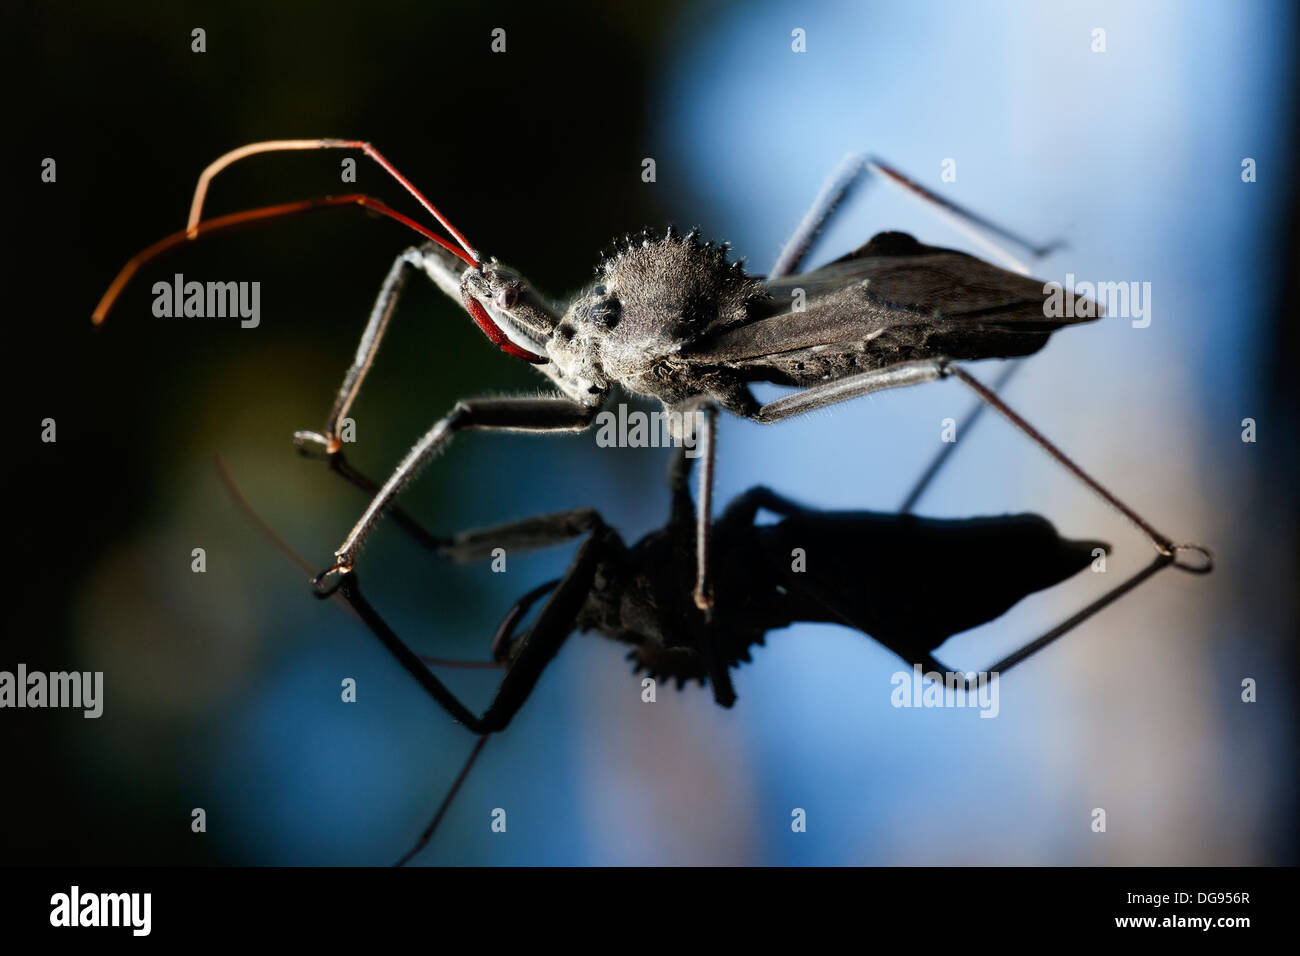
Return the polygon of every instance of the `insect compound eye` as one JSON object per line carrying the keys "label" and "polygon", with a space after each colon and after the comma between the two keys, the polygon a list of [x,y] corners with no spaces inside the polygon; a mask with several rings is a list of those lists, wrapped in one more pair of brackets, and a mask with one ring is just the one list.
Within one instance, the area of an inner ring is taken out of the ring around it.
{"label": "insect compound eye", "polygon": [[611,297],[595,302],[589,312],[589,318],[591,322],[609,328],[616,326],[621,316],[621,304],[618,299]]}
{"label": "insect compound eye", "polygon": [[500,309],[509,311],[517,304],[519,294],[517,288],[513,286],[506,286],[497,292],[494,298],[494,304]]}

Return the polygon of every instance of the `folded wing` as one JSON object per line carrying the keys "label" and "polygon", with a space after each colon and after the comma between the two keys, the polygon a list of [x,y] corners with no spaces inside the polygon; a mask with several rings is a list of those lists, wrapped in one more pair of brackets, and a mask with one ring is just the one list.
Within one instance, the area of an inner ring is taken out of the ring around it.
{"label": "folded wing", "polygon": [[916,359],[945,357],[951,359],[1008,358],[1030,354],[1041,348],[1056,329],[1092,318],[1050,315],[1043,282],[1010,272],[958,251],[923,245],[904,233],[882,233],[852,253],[814,271],[764,284],[772,298],[750,310],[747,321],[708,330],[683,349],[680,356],[694,363],[723,365],[751,373],[749,379],[801,385]]}

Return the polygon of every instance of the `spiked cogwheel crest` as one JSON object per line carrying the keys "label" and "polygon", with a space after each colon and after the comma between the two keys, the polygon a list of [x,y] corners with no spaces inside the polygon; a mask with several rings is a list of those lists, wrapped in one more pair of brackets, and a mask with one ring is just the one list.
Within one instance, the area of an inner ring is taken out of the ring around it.
{"label": "spiked cogwheel crest", "polygon": [[742,260],[731,261],[728,256],[729,243],[701,242],[696,229],[681,235],[670,227],[662,234],[647,229],[638,235],[626,236],[604,252],[596,271],[602,286],[620,301],[625,315],[668,310],[677,314],[689,325],[701,326],[718,322],[724,324],[744,318],[751,303],[768,298],[760,280],[745,273]]}
{"label": "spiked cogwheel crest", "polygon": [[[674,681],[679,691],[685,684],[692,681],[703,687],[708,684],[708,675],[702,659],[697,653],[685,648],[669,648],[640,645],[626,654],[625,659],[632,663],[632,674],[652,677],[656,682]],[[761,632],[744,637],[730,634],[717,649],[726,656],[728,669],[737,669],[742,663],[752,663],[751,648],[765,645],[765,635]]]}
{"label": "spiked cogwheel crest", "polygon": [[667,648],[649,649],[637,648],[627,654],[625,658],[633,664],[632,674],[649,676],[657,682],[674,680],[679,691],[687,681],[694,681],[702,687],[706,685],[707,673],[697,655],[684,650]]}
{"label": "spiked cogwheel crest", "polygon": [[657,260],[674,260],[714,270],[723,281],[739,284],[758,282],[743,271],[743,259],[729,260],[730,243],[700,242],[698,228],[685,233],[678,233],[670,225],[663,233],[647,228],[636,234],[627,234],[616,240],[600,254],[600,262],[594,270],[597,275],[606,278],[624,268],[652,268]]}

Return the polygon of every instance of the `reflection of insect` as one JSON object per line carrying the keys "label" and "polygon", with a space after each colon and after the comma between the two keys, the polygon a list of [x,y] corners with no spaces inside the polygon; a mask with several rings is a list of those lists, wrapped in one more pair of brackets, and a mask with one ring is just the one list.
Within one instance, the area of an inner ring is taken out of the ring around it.
{"label": "reflection of insect", "polygon": [[[770,632],[800,622],[832,622],[859,629],[906,660],[940,674],[956,688],[967,689],[968,677],[936,660],[932,653],[952,635],[996,619],[1028,594],[1055,585],[1090,565],[1106,546],[1099,542],[1063,540],[1045,519],[1029,514],[959,520],[918,518],[906,513],[826,512],[800,506],[760,486],[737,497],[711,525],[717,565],[715,613],[704,616],[690,598],[697,518],[687,482],[691,460],[681,453],[673,461],[671,510],[666,524],[629,547],[593,509],[581,508],[441,538],[431,535],[398,509],[397,524],[434,552],[461,562],[489,558],[498,547],[514,553],[585,537],[565,575],[528,591],[505,615],[491,642],[492,659],[504,672],[491,704],[480,716],[469,709],[426,665],[461,666],[465,663],[418,655],[394,632],[361,592],[358,572],[343,576],[334,598],[344,601],[441,707],[481,738],[428,827],[401,862],[407,862],[428,843],[490,733],[503,731],[528,698],[544,670],[571,632],[590,631],[629,645],[634,669],[656,679],[708,682],[717,703],[728,708],[737,700],[730,674]],[[1164,556],[1056,628],[985,670],[1000,675],[1063,634],[1171,561]],[[295,560],[301,561],[251,510],[226,472],[219,467],[238,504]],[[368,490],[374,487],[339,455],[333,461],[336,471]],[[760,524],[756,519],[762,509],[783,517],[777,524]],[[539,601],[541,606],[530,626],[521,627]]]}
{"label": "reflection of insect", "polygon": [[[1188,570],[1209,570],[1210,553],[1198,545],[1176,545],[1100,485],[953,361],[1023,356],[1040,350],[1054,331],[1079,319],[1046,316],[1043,284],[956,251],[927,246],[901,233],[885,233],[825,267],[794,276],[815,238],[864,171],[874,171],[934,203],[963,223],[1029,246],[1011,234],[931,194],[880,162],[852,159],[827,184],[765,280],[749,276],[719,248],[688,235],[643,236],[617,247],[597,268],[598,280],[562,307],[550,304],[511,269],[482,257],[421,193],[368,143],[335,139],[252,143],[215,160],[201,175],[187,229],[146,249],[121,270],[94,314],[100,322],[129,277],[148,259],[188,239],[238,225],[324,206],[356,204],[398,220],[432,241],[399,254],[382,287],[356,354],[322,433],[298,432],[294,438],[305,453],[330,458],[340,450],[339,428],[375,356],[407,274],[417,268],[463,304],[478,325],[503,352],[536,365],[561,393],[551,397],[462,400],[415,444],[375,496],[336,552],[334,564],[315,578],[319,590],[333,589],[352,568],[368,534],[421,467],[463,429],[578,431],[589,426],[615,386],[657,399],[672,413],[703,409],[698,438],[703,447],[693,601],[706,612],[713,606],[709,541],[717,407],[766,424],[879,390],[955,376],[1139,527],[1161,553]],[[256,209],[201,222],[199,218],[209,179],[230,163],[256,152],[320,148],[361,148],[402,184],[451,233],[456,245],[368,196],[350,195]],[[748,387],[757,381],[796,387],[796,392],[763,404]]]}
{"label": "reflection of insect", "polygon": [[[634,668],[654,678],[709,683],[716,701],[727,708],[736,701],[730,674],[771,631],[803,621],[836,623],[858,629],[891,649],[905,661],[939,673],[957,689],[967,689],[969,677],[938,662],[932,653],[952,635],[995,619],[1028,594],[1057,584],[1091,564],[1106,547],[1099,542],[1063,540],[1045,519],[1029,514],[959,520],[918,518],[906,513],[824,512],[794,504],[764,487],[753,488],[736,498],[711,525],[717,565],[715,613],[704,616],[690,597],[697,518],[688,487],[689,458],[679,453],[674,462],[669,522],[629,547],[592,509],[582,508],[442,538],[431,535],[398,509],[398,524],[431,550],[459,561],[488,559],[498,547],[513,553],[585,537],[565,575],[528,591],[507,613],[491,641],[492,660],[505,671],[490,706],[480,715],[470,710],[426,665],[458,663],[416,655],[363,596],[357,572],[343,576],[337,593],[433,699],[457,721],[481,737],[456,782],[404,863],[427,844],[489,735],[506,729],[569,634],[587,630],[629,645]],[[1062,624],[985,670],[999,675],[1048,644],[1172,561],[1163,556]],[[335,469],[365,489],[374,487],[339,456]],[[782,516],[776,524],[758,524],[760,509]],[[529,627],[520,627],[539,601],[541,607]]]}

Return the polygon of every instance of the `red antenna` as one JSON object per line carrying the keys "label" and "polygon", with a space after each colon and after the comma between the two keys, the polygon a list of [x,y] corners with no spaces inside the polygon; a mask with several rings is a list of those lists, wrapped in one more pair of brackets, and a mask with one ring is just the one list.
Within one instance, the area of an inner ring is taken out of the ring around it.
{"label": "red antenna", "polygon": [[[185,230],[171,235],[150,246],[129,260],[111,283],[92,314],[93,324],[101,324],[131,278],[146,263],[181,244],[215,233],[254,223],[333,206],[357,205],[395,220],[452,253],[473,268],[481,266],[481,257],[459,230],[385,157],[367,141],[328,139],[317,139],[265,141],[246,145],[227,152],[207,166],[199,176]],[[361,194],[321,198],[255,208],[206,220],[201,218],[209,185],[217,174],[240,159],[261,153],[310,149],[360,149],[378,164],[421,204],[454,239],[455,245],[419,223],[371,197]],[[544,363],[549,360],[516,345],[492,319],[483,306],[471,297],[466,297],[464,305],[476,324],[498,348],[514,357],[536,364]]]}
{"label": "red antenna", "polygon": [[465,260],[469,265],[477,265],[481,260],[479,254],[441,212],[389,161],[368,142],[356,140],[327,139],[281,140],[252,143],[227,152],[207,166],[200,175],[192,202],[186,231],[196,229],[200,221],[203,204],[211,180],[224,169],[247,156],[270,152],[316,149],[360,149],[377,163],[424,207],[460,245],[470,258]]}
{"label": "red antenna", "polygon": [[172,234],[144,249],[125,264],[111,283],[92,314],[92,322],[97,325],[102,323],[127,283],[142,266],[167,251],[186,242],[260,221],[289,216],[315,209],[349,205],[357,205],[393,219],[452,252],[472,266],[478,264],[455,246],[428,228],[371,197],[361,194],[350,194],[343,196],[318,198],[277,205],[259,207],[192,223],[184,230]]}

